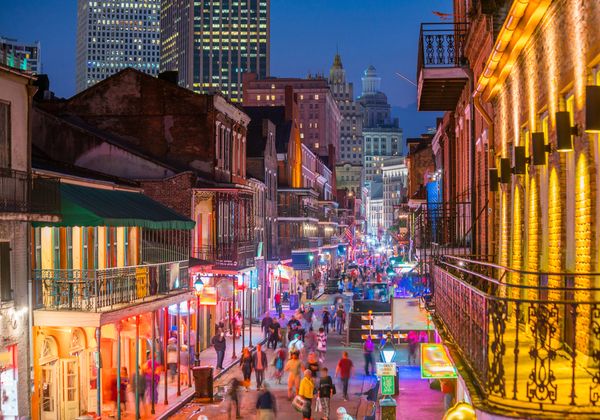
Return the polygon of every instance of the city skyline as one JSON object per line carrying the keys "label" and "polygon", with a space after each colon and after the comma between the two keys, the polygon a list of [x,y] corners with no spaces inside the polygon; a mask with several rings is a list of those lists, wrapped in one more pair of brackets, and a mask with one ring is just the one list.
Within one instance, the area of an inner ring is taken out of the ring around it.
{"label": "city skyline", "polygon": [[[395,116],[399,117],[406,137],[414,137],[434,126],[436,113],[417,113],[415,101],[416,88],[395,74],[397,72],[415,82],[416,77],[416,45],[420,21],[438,21],[433,11],[448,11],[451,7],[449,0],[432,0],[425,9],[422,4],[402,1],[380,0],[378,8],[353,0],[343,2],[336,0],[324,2],[317,0],[306,0],[299,2],[284,0],[271,0],[271,59],[270,74],[277,77],[306,77],[308,73],[320,73],[327,75],[336,50],[341,54],[348,80],[359,87],[362,73],[370,64],[375,66],[383,80],[382,89],[388,96]],[[51,88],[60,97],[69,97],[75,94],[75,83],[77,3],[68,1],[46,1],[37,0],[21,4],[9,4],[4,6],[7,12],[0,15],[0,27],[4,36],[18,39],[22,42],[40,41],[44,51],[43,68],[50,78]],[[32,18],[40,23],[34,26],[22,25],[18,23]],[[401,17],[403,25],[398,25],[395,20]],[[377,24],[368,22],[389,22],[389,24]],[[415,42],[403,42],[413,38]],[[356,51],[365,52],[357,56]]]}

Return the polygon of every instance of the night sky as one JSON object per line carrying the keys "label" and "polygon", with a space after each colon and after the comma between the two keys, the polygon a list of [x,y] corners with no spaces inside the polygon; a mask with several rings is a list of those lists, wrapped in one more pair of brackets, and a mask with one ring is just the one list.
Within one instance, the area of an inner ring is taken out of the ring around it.
{"label": "night sky", "polygon": [[[349,79],[355,83],[355,95],[360,94],[360,75],[369,64],[373,64],[382,78],[382,90],[387,94],[406,137],[414,137],[435,124],[436,113],[416,113],[416,88],[394,74],[399,72],[415,82],[419,23],[440,20],[431,11],[451,12],[451,0],[271,0],[271,75],[304,77],[309,73],[328,73],[337,46]],[[50,76],[51,88],[59,96],[70,97],[75,91],[75,70],[76,0],[0,0],[0,35],[27,42],[38,40],[42,42],[42,57],[43,71]]]}

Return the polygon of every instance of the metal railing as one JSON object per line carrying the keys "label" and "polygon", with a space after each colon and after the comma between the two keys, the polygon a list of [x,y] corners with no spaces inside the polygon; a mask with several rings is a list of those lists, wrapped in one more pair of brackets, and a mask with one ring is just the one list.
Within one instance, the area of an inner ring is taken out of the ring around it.
{"label": "metal railing", "polygon": [[455,350],[468,368],[482,404],[517,414],[521,417],[546,417],[575,412],[579,415],[587,418],[600,415],[600,311],[599,288],[594,287],[600,278],[600,273],[550,273],[515,270],[488,262],[452,256],[438,258],[432,270],[433,311],[440,330],[451,348]]}
{"label": "metal railing", "polygon": [[117,305],[126,305],[135,304],[154,296],[163,295],[189,289],[188,260],[175,262],[102,269],[36,269],[32,272],[35,290],[35,300],[36,308],[50,310],[59,310],[95,312],[113,308]]}
{"label": "metal railing", "polygon": [[278,204],[278,217],[291,217],[308,218],[319,219],[319,213],[317,209],[311,206],[305,205],[294,206],[285,204]]}
{"label": "metal railing", "polygon": [[440,68],[459,67],[466,64],[465,60],[464,51],[466,36],[469,24],[460,22],[453,23],[422,23],[420,29],[418,56],[418,74],[422,68]]}
{"label": "metal railing", "polygon": [[60,214],[60,183],[58,178],[34,175],[30,173],[8,169],[0,169],[0,212],[34,213],[35,214]]}
{"label": "metal railing", "polygon": [[215,246],[211,245],[192,248],[192,257],[212,263],[218,266],[226,267],[243,268],[253,266],[256,255],[256,246],[254,242],[249,243],[243,241],[236,244],[221,244]]}

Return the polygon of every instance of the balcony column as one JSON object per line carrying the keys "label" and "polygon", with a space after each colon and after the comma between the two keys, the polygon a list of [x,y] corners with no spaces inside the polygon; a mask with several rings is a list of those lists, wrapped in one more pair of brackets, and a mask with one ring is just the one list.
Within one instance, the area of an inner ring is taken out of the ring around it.
{"label": "balcony column", "polygon": [[[192,362],[194,355],[192,351],[191,332],[192,319],[191,317],[192,305],[192,301],[187,301],[188,308],[187,331],[187,342],[188,364],[188,386],[191,386],[191,372]],[[198,311],[198,307],[196,310]]]}
{"label": "balcony column", "polygon": [[168,344],[169,336],[169,320],[168,307],[164,307],[164,327],[163,331],[164,335],[163,340],[163,353],[164,377],[164,405],[168,405],[168,364],[166,363],[167,359]]}
{"label": "balcony column", "polygon": [[121,394],[120,390],[121,384],[121,331],[122,329],[121,322],[116,322],[115,326],[117,333],[117,373],[116,371],[117,377],[117,401],[116,399],[117,407],[117,420],[121,420]]}
{"label": "balcony column", "polygon": [[101,359],[100,347],[101,341],[101,326],[96,328],[97,358],[96,362],[97,364],[97,376],[96,380],[97,394],[97,414],[100,418],[102,414],[102,401],[101,378],[101,368],[102,370]]}
{"label": "balcony column", "polygon": [[230,322],[232,334],[232,359],[237,359],[236,351],[235,347],[235,338],[236,340],[235,333],[234,315],[235,311],[235,301],[236,289],[235,284],[236,280],[236,276],[232,276],[232,287],[233,285],[232,294],[232,309],[230,315]]}
{"label": "balcony column", "polygon": [[151,356],[151,373],[152,377],[151,382],[151,414],[155,414],[155,400],[157,396],[155,377],[156,374],[155,369],[155,364],[156,356],[155,352],[156,334],[156,311],[152,311],[152,320],[151,324],[152,330]]}
{"label": "balcony column", "polygon": [[140,397],[139,393],[138,388],[140,384],[140,374],[139,367],[140,363],[139,346],[139,315],[137,315],[136,318],[135,353],[135,383],[133,387],[135,391],[135,420],[140,420]]}
{"label": "balcony column", "polygon": [[177,396],[181,396],[181,345],[182,337],[181,328],[180,307],[180,303],[178,303],[177,306],[176,325],[177,323]]}

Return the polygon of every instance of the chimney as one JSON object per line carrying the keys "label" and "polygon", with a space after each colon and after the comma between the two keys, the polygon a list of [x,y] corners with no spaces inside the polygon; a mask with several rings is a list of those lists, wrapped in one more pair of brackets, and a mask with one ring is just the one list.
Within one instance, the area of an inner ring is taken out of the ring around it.
{"label": "chimney", "polygon": [[49,93],[49,84],[50,86],[49,78],[47,74],[38,74],[34,83],[34,85],[38,87],[38,89],[34,96],[34,100],[41,100],[48,99]]}
{"label": "chimney", "polygon": [[293,87],[290,85],[285,85],[285,92],[284,96],[285,100],[285,118],[287,122],[293,120],[295,101],[295,97]]}
{"label": "chimney", "polygon": [[175,85],[178,85],[178,71],[164,71],[160,73],[157,75],[158,79],[166,81]]}

